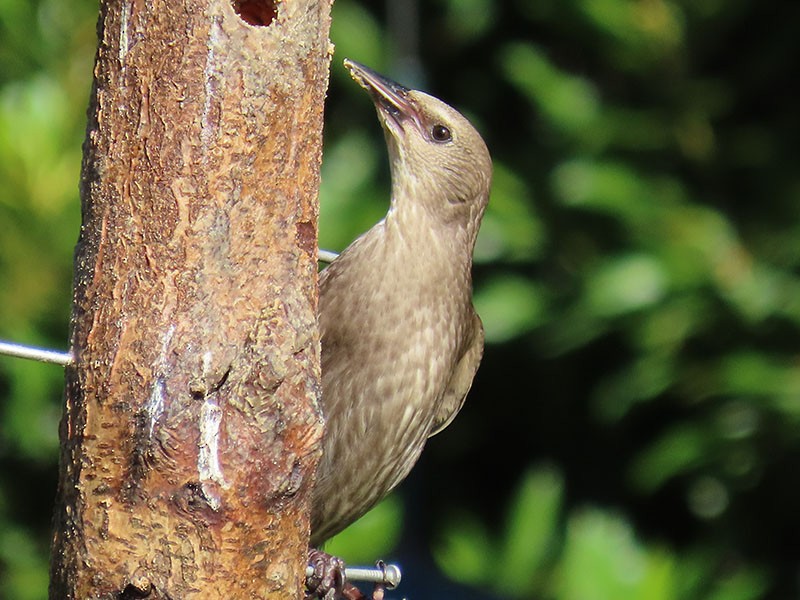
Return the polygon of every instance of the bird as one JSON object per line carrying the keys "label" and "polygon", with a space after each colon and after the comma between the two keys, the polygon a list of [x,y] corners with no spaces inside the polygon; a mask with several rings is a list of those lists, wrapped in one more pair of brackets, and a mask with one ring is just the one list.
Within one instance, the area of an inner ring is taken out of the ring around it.
{"label": "bird", "polygon": [[488,202],[492,175],[492,160],[482,137],[462,114],[435,97],[397,83],[359,63],[345,59],[344,64],[352,76],[371,96],[384,131],[390,160],[391,194],[389,210],[383,219],[349,245],[321,274],[319,281],[319,323],[321,339],[323,450],[312,494],[310,547],[315,548],[359,518],[388,494],[406,477],[420,456],[427,439],[444,429],[460,411],[483,355],[484,329],[472,303],[472,256],[480,224]]}

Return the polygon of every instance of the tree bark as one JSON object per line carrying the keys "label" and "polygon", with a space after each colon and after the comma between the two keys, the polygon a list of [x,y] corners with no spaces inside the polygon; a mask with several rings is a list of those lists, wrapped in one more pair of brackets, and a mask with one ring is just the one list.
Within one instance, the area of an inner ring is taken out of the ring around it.
{"label": "tree bark", "polygon": [[174,599],[297,598],[301,595],[307,549],[310,490],[320,450],[322,422],[319,410],[319,343],[316,325],[316,229],[323,100],[328,78],[330,0],[102,0],[98,28],[99,42],[81,182],[83,221],[76,251],[71,343],[75,364],[67,369],[65,412],[61,428],[61,464],[51,571],[51,599],[122,598]]}

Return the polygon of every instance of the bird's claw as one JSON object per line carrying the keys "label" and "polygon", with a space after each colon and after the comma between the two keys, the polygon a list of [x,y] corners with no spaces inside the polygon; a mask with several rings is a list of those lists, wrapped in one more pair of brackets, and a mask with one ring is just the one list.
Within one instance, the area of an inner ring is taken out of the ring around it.
{"label": "bird's claw", "polygon": [[337,600],[342,598],[342,593],[345,586],[345,563],[339,558],[313,548],[309,549],[308,564],[313,568],[313,572],[306,580],[306,593],[305,600]]}
{"label": "bird's claw", "polygon": [[308,566],[306,577],[306,591],[305,600],[385,600],[385,591],[394,589],[399,585],[401,578],[401,571],[396,565],[388,564],[381,560],[376,562],[376,569],[353,569],[353,575],[356,580],[369,581],[375,582],[372,594],[368,596],[348,580],[348,572],[343,561],[339,558],[310,547],[308,557]]}

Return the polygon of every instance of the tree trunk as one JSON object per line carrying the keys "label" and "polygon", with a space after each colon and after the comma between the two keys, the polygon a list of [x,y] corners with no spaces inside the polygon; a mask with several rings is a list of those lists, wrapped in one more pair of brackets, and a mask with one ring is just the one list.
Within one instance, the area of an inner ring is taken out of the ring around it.
{"label": "tree trunk", "polygon": [[99,43],[81,183],[83,219],[76,255],[71,347],[76,363],[68,368],[50,595],[53,600],[94,598],[203,599],[267,598],[283,600],[300,597],[307,549],[310,490],[320,450],[322,423],[319,411],[319,344],[316,326],[316,228],[323,103],[328,73],[330,0],[102,0],[99,27]]}

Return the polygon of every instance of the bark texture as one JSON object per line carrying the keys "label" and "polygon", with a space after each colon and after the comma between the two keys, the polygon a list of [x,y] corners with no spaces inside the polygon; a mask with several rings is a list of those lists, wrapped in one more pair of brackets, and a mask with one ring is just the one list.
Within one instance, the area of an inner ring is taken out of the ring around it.
{"label": "bark texture", "polygon": [[83,222],[76,252],[71,347],[76,363],[67,369],[66,407],[61,430],[62,454],[52,562],[51,599],[299,598],[301,594],[308,538],[308,506],[313,475],[319,457],[322,423],[319,411],[319,346],[316,325],[316,228],[323,103],[330,56],[328,36],[330,0],[259,1],[255,0],[102,0],[98,30],[99,40],[82,175]]}

